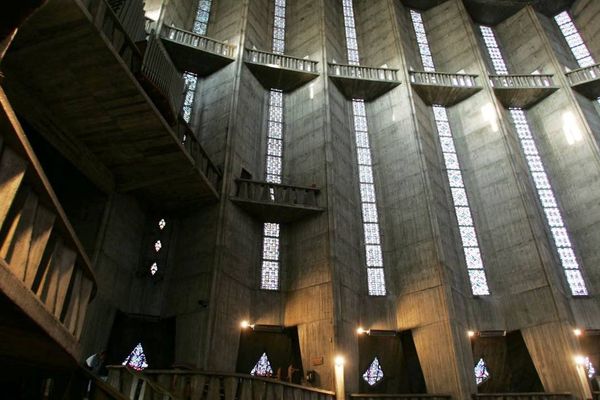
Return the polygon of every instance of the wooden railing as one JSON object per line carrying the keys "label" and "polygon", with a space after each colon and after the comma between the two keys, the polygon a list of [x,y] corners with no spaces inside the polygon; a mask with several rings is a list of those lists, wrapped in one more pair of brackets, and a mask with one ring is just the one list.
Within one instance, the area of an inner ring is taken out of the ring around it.
{"label": "wooden railing", "polygon": [[142,373],[135,371],[130,368],[122,366],[108,366],[109,374],[107,383],[131,400],[159,399],[162,400],[180,400],[184,397],[177,397],[163,387],[158,383],[150,379]]}
{"label": "wooden railing", "polygon": [[318,73],[317,68],[318,62],[307,59],[303,59],[284,55],[266,52],[250,49],[246,49],[246,60],[253,63],[282,67],[283,68],[313,73]]}
{"label": "wooden railing", "polygon": [[213,187],[217,192],[219,189],[219,182],[221,178],[221,173],[217,167],[213,163],[208,156],[195,137],[190,127],[180,114],[175,131],[180,142],[184,147],[188,154],[193,158],[196,167],[207,179],[213,186]]}
{"label": "wooden railing", "polygon": [[600,79],[600,64],[596,64],[591,66],[574,70],[565,74],[570,85],[575,85],[587,82],[598,79]]}
{"label": "wooden railing", "polygon": [[160,40],[153,35],[149,35],[148,42],[142,64],[142,74],[157,87],[160,91],[167,99],[174,115],[178,115],[182,105],[184,93],[185,82],[181,73],[177,70]]}
{"label": "wooden railing", "polygon": [[[77,341],[80,336],[88,304],[96,289],[96,281],[89,260],[76,236],[42,170],[3,91],[0,88],[0,100],[2,104],[0,111],[0,274],[1,286],[10,284],[9,290],[22,299],[27,291],[38,301],[27,301],[30,317],[37,322],[46,321],[49,314],[54,321],[52,331],[56,322]],[[55,337],[65,337],[60,331]],[[47,314],[36,314],[44,309]],[[69,343],[60,343],[64,346]]]}
{"label": "wooden railing", "polygon": [[[119,18],[105,0],[80,0],[91,15],[94,25],[102,32],[125,63],[134,74],[139,73],[142,63],[142,55],[139,49],[130,36],[128,30],[124,27]],[[131,2],[134,4],[139,0]],[[144,20],[140,21],[143,25]]]}
{"label": "wooden railing", "polygon": [[592,392],[592,399],[595,400],[600,400],[600,391],[596,391]]}
{"label": "wooden railing", "polygon": [[474,400],[573,400],[574,398],[571,393],[560,393],[526,392],[521,393],[496,393],[474,394],[473,397]]}
{"label": "wooden railing", "polygon": [[[283,399],[306,400],[334,400],[335,396],[334,392],[298,385],[267,378],[254,377],[246,374],[226,373],[218,373],[199,371],[161,370],[145,370],[143,374],[153,382],[157,382],[177,399],[216,400],[268,400]],[[112,375],[116,380],[116,372],[123,369],[118,367],[110,368],[109,377]]]}
{"label": "wooden railing", "polygon": [[145,23],[144,0],[107,0],[112,9],[131,39],[136,42],[140,41],[145,39]]}
{"label": "wooden railing", "polygon": [[226,43],[204,36],[187,31],[174,27],[166,25],[162,25],[160,32],[160,36],[173,41],[209,52],[231,58],[234,58],[235,47]]}
{"label": "wooden railing", "polygon": [[542,75],[539,74],[535,75],[489,75],[490,81],[493,87],[498,88],[547,88],[554,87],[553,76],[551,75]]}
{"label": "wooden railing", "polygon": [[411,82],[417,84],[442,86],[459,87],[473,87],[477,86],[477,75],[467,74],[456,74],[432,72],[414,71],[410,71],[410,76]]}
{"label": "wooden railing", "polygon": [[281,205],[313,207],[318,207],[317,197],[319,193],[319,189],[312,187],[293,186],[245,179],[236,179],[237,187],[236,195],[239,199],[267,203],[271,203],[275,205]]}
{"label": "wooden railing", "polygon": [[450,400],[452,396],[443,394],[350,394],[349,398],[353,399],[378,400],[439,400]]}
{"label": "wooden railing", "polygon": [[394,69],[380,68],[368,67],[353,65],[346,65],[331,63],[329,63],[329,70],[330,75],[347,78],[362,79],[382,81],[398,81],[398,71]]}

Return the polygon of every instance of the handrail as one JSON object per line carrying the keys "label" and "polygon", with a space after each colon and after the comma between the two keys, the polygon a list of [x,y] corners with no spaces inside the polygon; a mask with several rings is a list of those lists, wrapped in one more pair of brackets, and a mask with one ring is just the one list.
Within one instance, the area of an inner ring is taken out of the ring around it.
{"label": "handrail", "polygon": [[524,75],[488,75],[492,86],[496,88],[550,88],[554,87],[553,75],[545,74],[528,74]]}
{"label": "handrail", "polygon": [[346,78],[363,79],[381,81],[398,81],[398,70],[396,69],[382,68],[370,67],[355,65],[348,65],[333,63],[328,63],[330,74],[332,75]]}
{"label": "handrail", "polygon": [[219,169],[214,164],[196,138],[193,132],[186,121],[183,118],[181,114],[179,114],[176,126],[174,130],[177,136],[179,141],[184,147],[187,152],[194,160],[196,168],[206,177],[209,182],[213,185],[214,189],[218,191],[218,185],[222,175]]}
{"label": "handrail", "polygon": [[444,394],[423,394],[419,393],[409,394],[382,394],[372,393],[370,394],[349,394],[349,398],[359,398],[373,400],[383,399],[412,400],[426,399],[431,400],[450,400],[452,395]]}
{"label": "handrail", "polygon": [[243,200],[254,201],[265,203],[271,203],[277,205],[282,205],[312,207],[318,207],[317,197],[320,191],[318,188],[287,185],[238,178],[236,181],[237,186],[236,197]]}
{"label": "handrail", "polygon": [[250,49],[246,48],[246,55],[245,60],[249,62],[279,67],[312,73],[318,73],[317,68],[318,62],[308,59],[303,59],[286,55],[267,52],[254,49]]}
{"label": "handrail", "polygon": [[22,283],[21,287],[28,290],[43,306],[47,313],[53,316],[60,325],[76,339],[80,337],[89,301],[95,294],[97,286],[96,279],[89,260],[43,171],[2,89],[0,89],[0,127],[0,143],[0,174],[4,183],[0,188],[0,226],[10,228],[1,230],[0,245],[0,262],[2,273],[9,273]]}
{"label": "handrail", "polygon": [[[125,366],[109,366],[108,369],[109,370],[108,383],[113,387],[133,400],[140,400],[148,398],[153,399],[159,395],[162,400],[181,400],[181,398],[175,395],[158,383],[148,378],[141,373],[137,372],[130,368]],[[150,392],[149,396],[147,393],[148,389]]]}
{"label": "handrail", "polygon": [[[234,380],[238,385],[251,384],[249,385],[257,384],[272,385],[280,389],[283,394],[283,398],[304,398],[292,396],[292,393],[297,392],[306,393],[311,399],[334,400],[335,392],[317,388],[309,387],[277,380],[273,378],[259,377],[246,374],[224,372],[220,372],[193,370],[146,370],[142,373],[154,381],[164,381],[164,378],[171,378],[180,377],[187,378],[204,377],[209,379],[204,383],[217,393],[225,380]],[[119,365],[117,366],[108,366],[109,374],[109,382],[114,385],[115,379],[120,376],[120,370],[124,369],[124,366]],[[202,388],[194,388],[202,394]],[[173,394],[177,395],[176,390],[172,390]],[[241,395],[240,399],[247,399]],[[229,397],[224,398],[229,399]]]}
{"label": "handrail", "polygon": [[418,84],[442,86],[459,87],[476,87],[478,75],[470,74],[459,74],[435,72],[415,71],[410,71],[410,78],[412,83]]}
{"label": "handrail", "polygon": [[186,45],[226,57],[233,58],[235,51],[235,47],[227,43],[175,27],[166,25],[162,25],[160,32],[161,38],[167,39]]}
{"label": "handrail", "polygon": [[575,397],[570,393],[567,392],[561,393],[529,392],[518,392],[516,393],[481,393],[473,394],[473,399],[489,399],[508,400],[515,399],[513,400],[534,399],[572,399]]}
{"label": "handrail", "polygon": [[144,0],[107,0],[112,9],[131,39],[135,42],[144,40],[145,36],[145,23]]}
{"label": "handrail", "polygon": [[600,64],[595,64],[587,67],[576,69],[566,73],[567,79],[570,85],[575,85],[594,80],[600,79]]}
{"label": "handrail", "polygon": [[119,18],[105,0],[74,0],[80,1],[90,14],[93,23],[107,38],[130,70],[135,74],[140,70],[142,61],[142,54],[137,46],[130,36],[128,30],[124,28]]}
{"label": "handrail", "polygon": [[169,102],[173,115],[178,114],[183,102],[185,82],[180,72],[176,69],[163,45],[154,35],[149,35],[148,42],[142,64],[142,74],[161,90],[161,92],[165,95]]}

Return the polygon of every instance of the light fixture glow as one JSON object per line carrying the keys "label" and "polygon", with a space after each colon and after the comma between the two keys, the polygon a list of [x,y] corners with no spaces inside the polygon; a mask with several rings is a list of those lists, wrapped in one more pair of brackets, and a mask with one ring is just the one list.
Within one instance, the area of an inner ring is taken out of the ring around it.
{"label": "light fixture glow", "polygon": [[583,136],[576,119],[574,115],[571,111],[567,111],[562,114],[563,130],[568,144],[572,145],[582,140]]}
{"label": "light fixture glow", "polygon": [[582,333],[581,329],[577,328],[573,330],[574,335],[577,336],[581,336],[582,334]]}
{"label": "light fixture glow", "polygon": [[360,327],[359,326],[356,330],[357,334],[360,335],[364,334],[365,332],[364,328]]}
{"label": "light fixture glow", "polygon": [[241,320],[240,326],[242,329],[246,329],[251,326],[249,322],[247,320],[243,320],[242,322]]}
{"label": "light fixture glow", "polygon": [[467,331],[468,338],[469,336],[470,338],[475,336],[475,332],[471,330]]}
{"label": "light fixture glow", "polygon": [[577,365],[584,365],[586,361],[586,358],[582,355],[577,355],[574,357]]}
{"label": "light fixture glow", "polygon": [[336,356],[334,360],[337,367],[342,367],[345,363],[345,358],[343,356],[339,355],[337,356]]}

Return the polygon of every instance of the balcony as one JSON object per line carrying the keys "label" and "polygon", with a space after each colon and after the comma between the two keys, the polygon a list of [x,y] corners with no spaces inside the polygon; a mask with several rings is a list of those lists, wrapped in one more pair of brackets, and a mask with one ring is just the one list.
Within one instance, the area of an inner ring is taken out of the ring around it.
{"label": "balcony", "polygon": [[108,366],[109,372],[108,383],[129,398],[136,398],[129,394],[144,390],[161,395],[161,399],[189,399],[258,400],[285,399],[310,400],[335,400],[335,392],[289,383],[271,378],[257,377],[245,374],[233,373],[223,373],[189,370],[144,370],[143,375],[129,370],[121,366]]}
{"label": "balcony", "polygon": [[429,105],[441,105],[447,107],[455,105],[476,93],[482,89],[477,82],[477,75],[440,73],[432,72],[411,71],[410,74],[411,85],[425,103]]}
{"label": "balcony", "polygon": [[[161,41],[153,37],[143,43],[144,55],[130,38],[121,21],[104,0],[49,0],[47,4],[32,16],[21,28],[3,63],[7,93],[20,115],[104,192],[131,192],[153,206],[163,209],[199,206],[218,199],[218,172],[187,128],[178,116],[183,95],[183,78],[171,61]],[[142,7],[142,0],[130,0],[127,4]],[[183,144],[184,131],[188,141]]]}
{"label": "balcony", "polygon": [[574,396],[570,393],[554,393],[534,392],[529,393],[489,393],[481,394],[481,393],[473,395],[473,400],[574,400]]}
{"label": "balcony", "polygon": [[81,359],[79,340],[88,305],[96,290],[96,280],[87,257],[44,174],[6,97],[4,91],[0,88],[0,316],[0,340],[4,357],[45,366],[71,367]]}
{"label": "balcony", "polygon": [[329,76],[347,99],[363,99],[370,102],[391,90],[400,84],[398,77],[398,70],[393,69],[366,67],[354,65],[345,65],[329,63]]}
{"label": "balcony", "polygon": [[572,88],[590,99],[595,100],[600,97],[600,64],[574,70],[566,74],[567,79]]}
{"label": "balcony", "polygon": [[159,36],[162,40],[174,63],[180,72],[188,71],[196,74],[201,77],[207,76],[219,70],[234,61],[235,47],[226,43],[174,27],[162,25],[159,31]]}
{"label": "balcony", "polygon": [[451,400],[452,397],[450,395],[430,394],[381,394],[372,393],[368,394],[350,394],[348,398],[352,399],[375,400]]}
{"label": "balcony", "polygon": [[302,59],[289,56],[260,51],[256,50],[246,49],[244,61],[248,67],[265,89],[277,88],[285,92],[293,91],[301,86],[314,79],[318,76],[317,66],[318,62],[306,59]]}
{"label": "balcony", "polygon": [[306,187],[285,185],[244,179],[236,179],[237,188],[236,194],[230,199],[240,207],[263,222],[267,222],[288,223],[324,211],[318,204],[318,197],[320,190],[314,187]]}
{"label": "balcony", "polygon": [[548,96],[558,89],[554,84],[552,75],[489,75],[490,81],[496,95],[500,101],[505,107],[522,108],[528,108],[534,105]]}

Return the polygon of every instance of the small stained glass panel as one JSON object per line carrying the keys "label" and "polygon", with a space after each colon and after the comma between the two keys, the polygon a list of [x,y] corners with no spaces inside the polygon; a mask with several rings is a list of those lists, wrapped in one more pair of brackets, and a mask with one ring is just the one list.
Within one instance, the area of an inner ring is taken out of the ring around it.
{"label": "small stained glass panel", "polygon": [[166,223],[165,219],[161,219],[158,223],[158,226],[160,230],[163,230],[165,228],[166,224]]}
{"label": "small stained glass panel", "polygon": [[473,227],[464,226],[460,226],[459,228],[462,241],[464,247],[477,247],[478,245],[475,230]]}
{"label": "small stained glass panel", "polygon": [[279,237],[280,229],[280,225],[277,223],[264,223],[264,236],[271,237]]}
{"label": "small stained glass panel", "polygon": [[128,357],[123,361],[122,365],[130,367],[137,371],[141,371],[145,369],[149,366],[147,362],[145,354],[141,343],[138,343]]}
{"label": "small stained glass panel", "polygon": [[471,226],[473,225],[473,221],[471,215],[469,207],[455,207],[455,210],[457,218],[458,224],[461,226]]}
{"label": "small stained glass panel", "polygon": [[373,386],[383,379],[384,374],[377,357],[376,356],[362,376],[363,380],[364,380],[371,386]]}
{"label": "small stained glass panel", "polygon": [[266,353],[263,353],[253,368],[249,373],[254,376],[269,377],[273,375],[273,370],[267,355]]}
{"label": "small stained glass panel", "polygon": [[572,295],[577,296],[583,296],[588,295],[587,289],[581,273],[579,270],[565,270],[565,272],[567,279]]}
{"label": "small stained glass panel", "polygon": [[367,267],[383,267],[383,262],[382,253],[380,245],[365,245],[366,251]]}
{"label": "small stained glass panel", "polygon": [[268,290],[279,290],[279,263],[275,261],[263,261],[262,265],[261,288]]}
{"label": "small stained glass panel", "polygon": [[276,261],[279,260],[279,239],[274,237],[263,237],[263,259]]}
{"label": "small stained glass panel", "polygon": [[364,223],[363,225],[364,227],[365,244],[380,244],[380,242],[379,229],[378,224],[370,223]]}
{"label": "small stained glass panel", "polygon": [[156,252],[159,252],[161,250],[162,246],[162,242],[159,240],[157,240],[154,244],[154,248]]}
{"label": "small stained glass panel", "polygon": [[363,202],[374,203],[375,201],[375,196],[374,185],[372,184],[365,184],[361,183],[360,185],[361,201]]}
{"label": "small stained glass panel", "polygon": [[463,206],[468,207],[468,202],[465,189],[463,188],[453,188],[455,187],[451,188],[453,201],[455,206]]}
{"label": "small stained glass panel", "polygon": [[386,288],[385,281],[384,272],[383,268],[367,268],[368,286],[368,294],[372,296],[386,296]]}
{"label": "small stained glass panel", "polygon": [[451,187],[455,187],[460,188],[464,187],[464,185],[461,172],[458,170],[448,170],[447,173],[448,178],[450,186]]}
{"label": "small stained glass panel", "polygon": [[372,164],[370,150],[366,148],[359,148],[361,147],[357,148],[358,161],[359,165],[370,165]]}
{"label": "small stained glass panel", "polygon": [[574,251],[570,248],[557,248],[560,257],[563,268],[568,269],[578,269],[579,267]]}
{"label": "small stained glass panel", "polygon": [[444,153],[443,155],[444,157],[445,165],[448,170],[456,170],[460,169],[458,159],[456,154],[454,153]]}
{"label": "small stained glass panel", "polygon": [[362,183],[373,183],[373,175],[372,168],[373,167],[369,166],[360,165],[359,168],[359,181]]}
{"label": "small stained glass panel", "polygon": [[472,291],[474,295],[479,296],[489,295],[490,293],[487,283],[487,279],[483,270],[478,270],[474,269],[472,270],[468,270]]}
{"label": "small stained glass panel", "polygon": [[483,264],[479,248],[475,247],[465,247],[464,250],[465,257],[468,269],[483,269]]}
{"label": "small stained glass panel", "polygon": [[476,380],[476,384],[479,385],[488,380],[490,376],[487,366],[484,360],[481,358],[475,366],[474,369],[475,376]]}
{"label": "small stained glass panel", "polygon": [[363,203],[362,205],[363,219],[364,222],[368,222],[377,223],[378,221],[378,217],[377,208],[375,204],[373,203]]}

